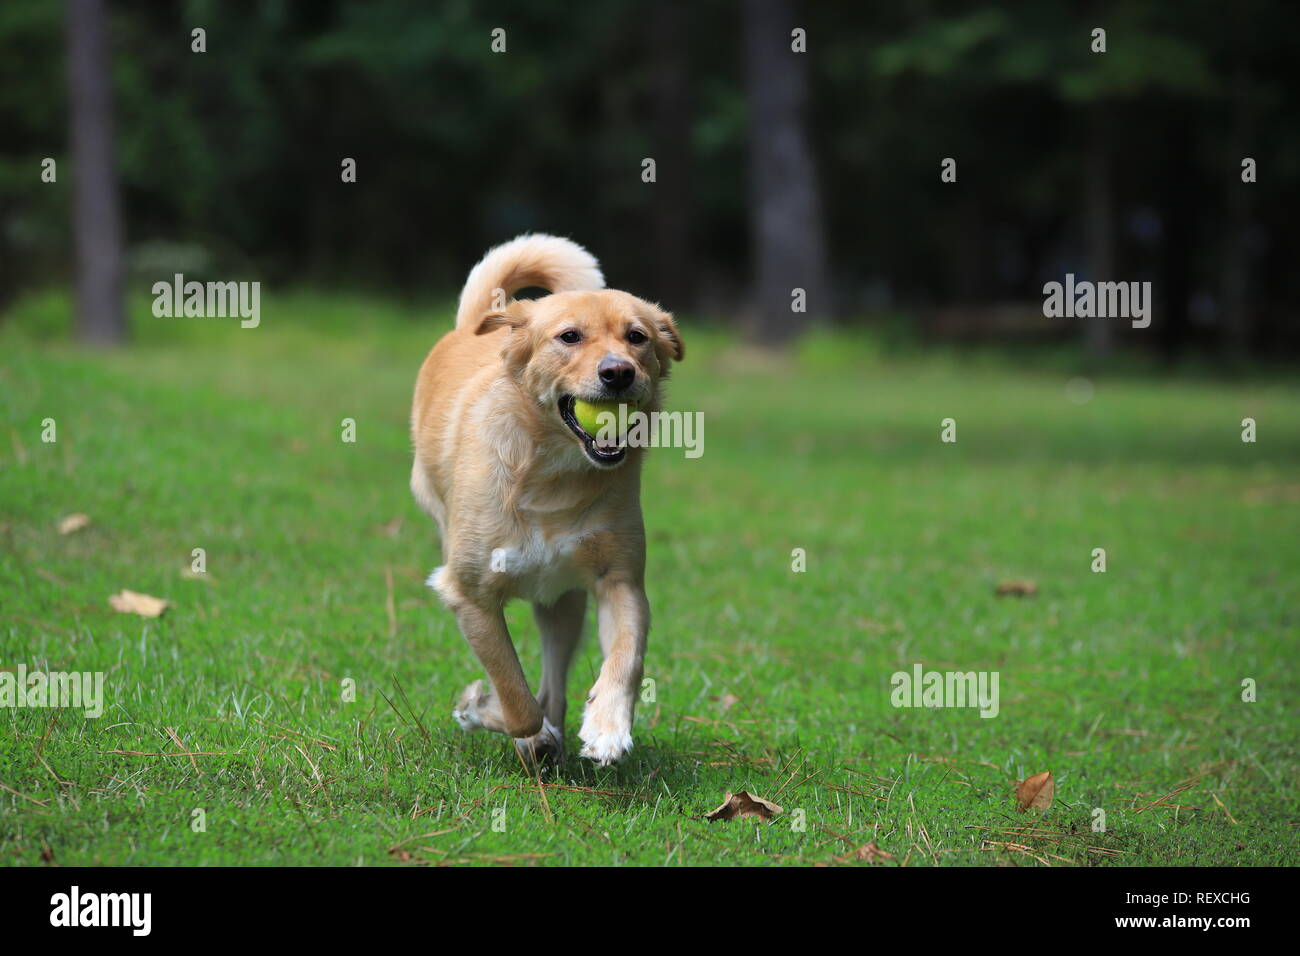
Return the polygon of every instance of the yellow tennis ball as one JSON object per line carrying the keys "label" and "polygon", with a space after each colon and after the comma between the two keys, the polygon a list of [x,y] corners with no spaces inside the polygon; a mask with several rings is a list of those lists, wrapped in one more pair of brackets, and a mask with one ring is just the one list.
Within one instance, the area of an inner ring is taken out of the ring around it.
{"label": "yellow tennis ball", "polygon": [[575,399],[573,409],[574,417],[583,430],[593,436],[598,435],[602,424],[598,419],[601,414],[608,412],[614,416],[616,428],[620,405],[627,405],[629,413],[635,410],[635,404],[626,402],[603,401],[599,402],[589,402],[579,399]]}

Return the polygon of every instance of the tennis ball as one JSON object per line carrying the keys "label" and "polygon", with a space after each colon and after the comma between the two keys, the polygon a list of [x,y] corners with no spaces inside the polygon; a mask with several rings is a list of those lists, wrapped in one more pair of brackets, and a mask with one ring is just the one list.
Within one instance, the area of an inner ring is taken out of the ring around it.
{"label": "tennis ball", "polygon": [[620,405],[627,405],[629,413],[635,410],[636,405],[632,403],[607,401],[597,402],[589,402],[579,399],[575,399],[573,407],[573,414],[580,427],[590,435],[595,436],[599,434],[602,422],[598,420],[600,415],[607,412],[613,414],[616,424]]}

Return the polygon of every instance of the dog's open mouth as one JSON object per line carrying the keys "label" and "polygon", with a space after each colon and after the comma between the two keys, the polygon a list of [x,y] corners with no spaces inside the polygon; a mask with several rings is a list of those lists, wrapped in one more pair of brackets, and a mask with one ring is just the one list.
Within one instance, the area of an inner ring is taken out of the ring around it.
{"label": "dog's open mouth", "polygon": [[626,445],[622,440],[600,438],[587,432],[578,421],[574,413],[575,398],[571,394],[560,397],[558,404],[559,416],[580,441],[584,451],[595,464],[604,467],[612,466],[621,462],[626,455],[627,449]]}

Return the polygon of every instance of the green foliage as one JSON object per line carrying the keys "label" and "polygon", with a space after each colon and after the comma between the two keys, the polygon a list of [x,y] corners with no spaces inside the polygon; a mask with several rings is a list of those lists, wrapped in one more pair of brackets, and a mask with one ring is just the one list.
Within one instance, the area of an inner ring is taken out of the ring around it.
{"label": "green foliage", "polygon": [[[161,4],[130,0],[112,4],[117,145],[130,247],[193,246],[207,265],[204,275],[410,294],[452,292],[486,245],[530,228],[572,235],[597,251],[614,283],[659,298],[667,267],[658,239],[666,221],[685,223],[690,283],[674,310],[742,298],[749,286],[748,121],[737,8],[727,4],[693,4],[667,40],[656,31],[658,8],[623,1],[581,4],[365,2]],[[1290,209],[1300,187],[1299,98],[1287,40],[1296,27],[1293,5],[1277,0],[1239,4],[1134,2],[1084,8],[1059,0],[1005,3],[809,5],[798,14],[809,36],[810,119],[839,299],[850,310],[1037,297],[1045,276],[1082,269],[1083,181],[1092,117],[1101,117],[1113,145],[1116,255],[1126,274],[1166,273],[1181,262],[1163,243],[1138,242],[1126,227],[1133,215],[1155,215],[1164,224],[1188,208],[1187,294],[1221,299],[1227,203],[1239,157],[1224,155],[1235,134],[1258,161],[1262,176],[1248,212],[1250,292],[1263,341],[1290,337],[1285,308],[1297,297]],[[70,278],[68,161],[60,4],[15,0],[0,10],[0,262],[0,302]],[[678,158],[664,131],[670,52],[681,56],[686,95],[666,124],[686,141]],[[937,162],[948,155],[960,160],[959,182],[940,187]],[[644,157],[659,158],[660,187],[646,186],[638,175]],[[44,155],[60,160],[59,186],[37,180]],[[358,184],[339,182],[343,157],[358,161]],[[1089,51],[1094,26],[1108,29],[1107,53]],[[207,53],[190,52],[190,30],[207,30]],[[491,30],[506,29],[507,53],[491,52]]]}

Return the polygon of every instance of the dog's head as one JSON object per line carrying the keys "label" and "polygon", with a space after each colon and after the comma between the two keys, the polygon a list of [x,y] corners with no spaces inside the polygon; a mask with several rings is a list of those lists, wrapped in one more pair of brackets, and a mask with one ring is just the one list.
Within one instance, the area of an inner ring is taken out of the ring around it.
{"label": "dog's head", "polygon": [[660,383],[668,376],[671,362],[682,360],[684,349],[672,316],[655,305],[619,290],[556,293],[536,300],[515,300],[507,308],[485,314],[476,331],[480,334],[509,329],[501,353],[510,373],[541,409],[544,429],[577,443],[591,464],[604,468],[620,465],[628,452],[621,440],[602,443],[579,424],[574,412],[574,400],[596,403],[624,403],[646,413],[658,409]]}

